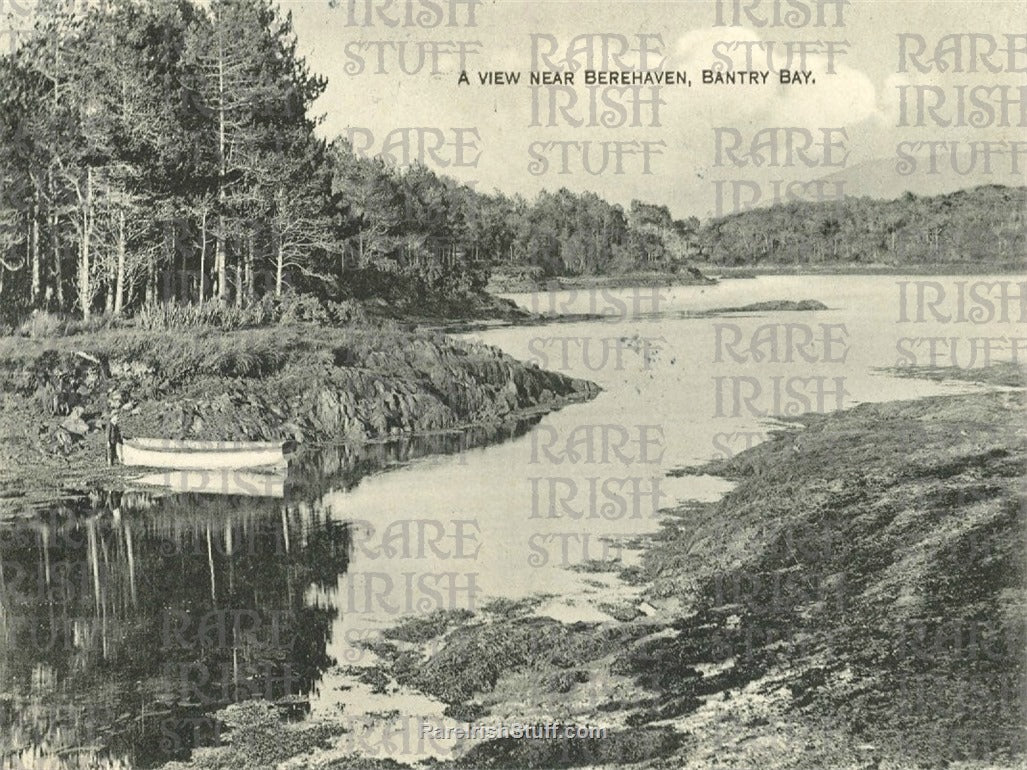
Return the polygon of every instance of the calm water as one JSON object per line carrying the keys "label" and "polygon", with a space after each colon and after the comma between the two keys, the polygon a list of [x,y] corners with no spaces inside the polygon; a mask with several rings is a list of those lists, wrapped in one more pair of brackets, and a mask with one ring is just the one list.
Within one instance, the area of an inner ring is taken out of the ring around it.
{"label": "calm water", "polygon": [[[663,289],[655,308],[651,289],[515,297],[532,309],[610,313],[604,321],[496,329],[473,335],[519,358],[597,382],[604,390],[595,400],[508,428],[356,449],[335,448],[300,458],[283,486],[200,481],[233,494],[129,493],[61,503],[37,519],[0,532],[0,767],[146,767],[187,756],[192,747],[216,741],[218,726],[208,714],[229,703],[259,696],[272,700],[297,717],[395,711],[412,721],[441,718],[442,704],[412,692],[381,692],[357,681],[353,669],[374,659],[359,643],[400,617],[445,609],[474,609],[493,599],[544,595],[539,612],[567,620],[601,620],[610,601],[631,601],[632,591],[610,574],[575,571],[585,561],[638,558],[630,539],[658,529],[657,509],[685,499],[715,499],[728,485],[710,477],[665,478],[666,471],[743,449],[775,425],[775,416],[968,389],[882,375],[877,369],[900,364],[899,339],[943,337],[935,349],[953,350],[965,365],[973,337],[1007,338],[993,345],[993,358],[1009,358],[1009,338],[1023,337],[1018,304],[1007,320],[984,323],[902,322],[898,277],[828,277],[733,280],[717,286]],[[819,299],[831,309],[817,312],[765,312],[706,319],[689,313],[768,300]],[[926,364],[927,342],[901,344]],[[915,287],[907,287],[906,317],[916,319]],[[821,325],[829,325],[834,343],[824,352]],[[950,297],[960,279],[937,278]],[[760,360],[745,352],[755,333]],[[938,304],[937,311],[955,313],[955,302]],[[176,479],[195,489],[196,479]]]}

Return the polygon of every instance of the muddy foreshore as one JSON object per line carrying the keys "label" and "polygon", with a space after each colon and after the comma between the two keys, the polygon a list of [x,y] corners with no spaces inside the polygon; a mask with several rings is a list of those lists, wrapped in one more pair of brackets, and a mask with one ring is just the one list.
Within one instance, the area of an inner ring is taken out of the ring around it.
{"label": "muddy foreshore", "polygon": [[488,286],[488,291],[493,294],[534,292],[541,291],[617,289],[641,287],[663,287],[693,285],[716,285],[717,280],[706,275],[695,267],[679,270],[632,271],[619,274],[613,274],[547,277],[527,274],[494,274]]}
{"label": "muddy foreshore", "polygon": [[491,347],[434,333],[385,325],[347,328],[297,324],[237,331],[159,332],[125,329],[50,338],[4,338],[0,348],[0,518],[30,513],[38,504],[100,488],[119,489],[133,474],[133,469],[105,465],[105,428],[110,415],[118,414],[123,436],[228,440],[294,440],[303,445],[339,442],[365,442],[509,421],[597,395],[596,385],[524,364]]}
{"label": "muddy foreshore", "polygon": [[[347,751],[355,745],[343,720],[287,724],[271,705],[251,701],[221,713],[232,735],[229,744],[195,751],[190,768],[272,766],[291,760],[312,768],[651,768],[799,768],[1020,767],[1027,750],[1024,722],[1025,563],[1021,547],[1026,524],[1022,485],[1027,463],[1022,372],[1016,389],[861,406],[830,415],[805,415],[758,447],[691,472],[717,473],[737,483],[721,500],[668,510],[662,531],[647,543],[641,565],[589,564],[601,596],[605,573],[635,587],[635,605],[611,609],[609,621],[567,624],[536,614],[536,600],[492,602],[477,612],[442,612],[404,622],[368,644],[382,664],[365,673],[383,693],[410,686],[444,701],[450,717],[462,723],[603,725],[608,731],[603,739],[507,738],[468,741],[456,759],[418,763]],[[1012,370],[1004,369],[984,379],[1006,383]]]}

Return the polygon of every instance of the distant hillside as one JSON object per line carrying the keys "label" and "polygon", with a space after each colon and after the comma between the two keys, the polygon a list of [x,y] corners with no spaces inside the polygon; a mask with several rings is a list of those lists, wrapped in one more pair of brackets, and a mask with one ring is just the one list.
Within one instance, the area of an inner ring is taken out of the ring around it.
{"label": "distant hillside", "polygon": [[[904,176],[897,171],[897,158],[883,158],[873,159],[844,168],[824,177],[823,181],[831,183],[843,183],[843,192],[849,195],[888,200],[898,198],[909,192],[922,196],[935,196],[998,182],[1014,185],[1027,183],[1027,176],[995,173],[988,175],[973,167],[972,158],[967,152],[957,156],[956,161],[961,169],[972,169],[970,173],[963,175],[954,171],[949,156],[939,157],[935,166],[936,173],[930,173],[930,157],[915,155],[916,166],[912,173]],[[1000,160],[996,157],[992,159],[992,168],[998,173]],[[1008,173],[1009,159],[1004,161]],[[982,166],[984,161],[978,160],[976,166]]]}
{"label": "distant hillside", "polygon": [[992,185],[925,198],[908,193],[895,200],[883,201],[865,197],[823,202],[795,202],[757,209],[711,220],[698,233],[699,258],[708,263],[727,266],[773,264],[810,265],[847,264],[879,264],[919,266],[966,266],[1023,268],[1027,251],[1027,187],[1007,187]]}

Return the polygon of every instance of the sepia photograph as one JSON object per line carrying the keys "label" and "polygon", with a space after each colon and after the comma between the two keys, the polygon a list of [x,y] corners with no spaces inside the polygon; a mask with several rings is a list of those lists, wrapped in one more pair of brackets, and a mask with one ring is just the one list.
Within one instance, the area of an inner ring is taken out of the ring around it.
{"label": "sepia photograph", "polygon": [[1027,1],[957,0],[0,0],[0,770],[1017,770],[1027,762]]}

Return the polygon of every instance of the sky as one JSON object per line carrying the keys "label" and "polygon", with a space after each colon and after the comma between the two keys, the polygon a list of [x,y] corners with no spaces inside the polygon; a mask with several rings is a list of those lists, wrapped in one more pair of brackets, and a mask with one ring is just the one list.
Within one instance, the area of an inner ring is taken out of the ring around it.
{"label": "sky", "polygon": [[[1017,101],[1027,78],[1027,4],[978,2],[744,0],[651,2],[511,1],[469,3],[341,0],[336,7],[312,0],[295,0],[281,5],[292,12],[300,44],[313,70],[328,77],[329,87],[317,104],[326,136],[349,135],[369,155],[386,150],[401,164],[416,158],[478,188],[532,196],[543,188],[589,189],[625,206],[634,198],[667,204],[675,216],[708,216],[790,195],[830,197],[842,191],[836,183],[804,186],[807,181],[829,177],[846,185],[845,194],[885,194],[905,188],[920,192],[985,183],[1022,184],[1027,157],[994,143],[987,165],[982,142],[1024,141],[1027,134]],[[617,70],[684,70],[693,84],[652,87],[586,86],[583,70]],[[701,72],[729,62],[735,71],[770,71],[765,84],[701,84]],[[530,70],[564,71],[575,68],[575,85],[530,86]],[[957,126],[959,94],[990,104],[994,110]],[[522,72],[518,85],[481,85],[479,71]],[[778,69],[812,71],[810,84],[780,84]],[[951,35],[943,72],[933,61],[936,47]],[[939,96],[946,100],[933,114],[916,108],[919,94],[930,107]],[[911,143],[941,141],[931,168],[928,147]],[[909,53],[925,52],[916,59],[900,55],[900,39]],[[460,69],[466,70],[471,83],[459,85]],[[952,169],[953,142],[960,173]],[[754,157],[747,150],[764,138]]]}
{"label": "sky", "polygon": [[[280,9],[291,12],[301,54],[329,85],[315,106],[325,137],[349,136],[366,155],[384,152],[400,166],[417,159],[480,190],[533,196],[543,189],[590,190],[625,206],[634,198],[668,205],[675,217],[706,217],[795,197],[810,199],[866,194],[887,198],[907,190],[928,193],[989,183],[1023,185],[1027,146],[1001,144],[1027,140],[1027,122],[1019,102],[1027,86],[1027,4],[1020,2],[806,0],[679,0],[658,2],[610,0],[282,0]],[[689,85],[586,85],[584,71],[684,72]],[[702,71],[720,68],[722,76],[753,72],[754,83],[702,83]],[[575,75],[575,83],[531,86],[528,75],[532,71]],[[482,85],[479,72],[521,73],[517,85]],[[780,69],[799,70],[799,84],[779,82]],[[14,0],[0,0],[0,16],[12,11]],[[936,60],[933,53],[947,41],[949,51]]]}

